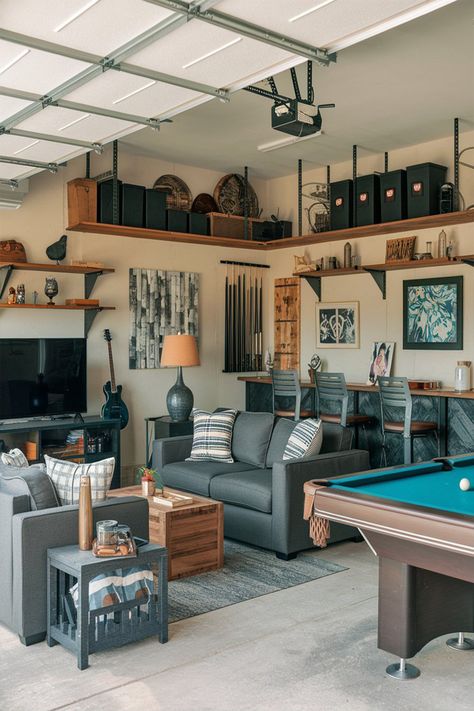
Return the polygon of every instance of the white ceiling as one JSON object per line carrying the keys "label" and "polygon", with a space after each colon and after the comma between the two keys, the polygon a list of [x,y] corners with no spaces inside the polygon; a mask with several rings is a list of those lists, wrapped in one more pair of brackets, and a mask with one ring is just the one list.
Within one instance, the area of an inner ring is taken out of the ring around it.
{"label": "white ceiling", "polygon": [[[249,83],[305,61],[304,57],[198,20],[184,21],[182,17],[146,0],[48,0],[47,4],[31,0],[0,0],[0,28],[71,48],[69,57],[0,38],[0,87],[45,96],[92,66],[90,57],[77,56],[77,51],[93,53],[99,58],[108,56],[150,29],[179,16],[180,20],[170,32],[125,58],[127,63],[234,92]],[[268,125],[271,102],[242,92],[232,95],[230,104],[222,104],[195,87],[191,89],[111,70],[61,92],[62,99],[146,118],[175,116],[175,123],[163,127],[158,145],[161,157],[219,167],[238,161],[254,165],[258,156],[260,172],[274,174],[288,171],[288,161],[279,157],[261,161],[255,150],[257,144],[276,138]],[[471,0],[418,0],[291,0],[216,0],[211,7],[301,41],[331,50],[344,48],[445,5],[451,6],[416,22],[427,22],[443,11],[457,18],[459,7],[473,6]],[[401,126],[415,124],[421,117],[406,104],[396,103],[396,122],[384,103],[387,43],[393,33],[409,30],[411,24],[340,53],[337,64],[315,69],[319,101],[337,101],[337,108],[327,119],[327,142],[339,146],[343,129],[347,143],[353,126],[362,129],[361,140],[372,137],[374,122],[383,124],[387,138]],[[102,144],[119,137],[125,137],[141,128],[138,123],[48,106],[26,118],[20,114],[13,128]],[[0,155],[45,162],[60,162],[85,152],[86,148],[0,134]],[[443,57],[457,78],[466,74],[464,47],[466,27],[460,26],[461,37],[443,27],[443,40],[436,48],[436,58]],[[397,48],[401,70],[389,82],[401,90],[417,76],[420,58],[424,82],[431,68],[414,48],[408,31],[406,45]],[[35,103],[6,96],[0,88],[0,125]],[[151,153],[157,137],[147,129],[127,138],[127,142]],[[37,170],[0,163],[0,178],[22,178]],[[452,82],[443,91],[443,101],[452,102],[460,93]],[[432,43],[423,34],[418,41],[432,56]],[[407,53],[416,64],[407,70]],[[358,98],[373,103],[359,108]],[[393,46],[389,53],[393,63]]]}

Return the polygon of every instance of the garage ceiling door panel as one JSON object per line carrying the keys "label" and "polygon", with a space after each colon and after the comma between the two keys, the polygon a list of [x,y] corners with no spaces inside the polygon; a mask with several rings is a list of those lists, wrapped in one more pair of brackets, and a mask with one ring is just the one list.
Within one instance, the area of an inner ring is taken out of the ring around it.
{"label": "garage ceiling door panel", "polygon": [[[41,38],[48,41],[65,45],[104,56],[108,53],[173,14],[164,9],[141,0],[101,0],[92,5],[92,0],[49,0],[42,2],[35,0],[0,0],[0,23],[2,27],[16,32]],[[87,6],[91,6],[74,20],[74,16]],[[60,29],[68,20],[72,20]]]}
{"label": "garage ceiling door panel", "polygon": [[0,179],[4,179],[6,180],[19,178],[25,174],[29,169],[22,166],[0,163]]}
{"label": "garage ceiling door panel", "polygon": [[[0,83],[4,86],[34,93],[45,94],[85,69],[91,65],[79,61],[40,51],[26,48],[15,44],[0,40]],[[12,66],[7,66],[13,62]]]}
{"label": "garage ceiling door panel", "polygon": [[[88,115],[82,112],[72,111],[65,109],[49,107],[18,125],[19,129],[34,131],[94,142],[101,142],[110,136],[127,129],[133,130],[135,124],[101,116]],[[68,126],[77,119],[81,120]]]}
{"label": "garage ceiling door panel", "polygon": [[[424,0],[363,0],[334,0],[323,5],[324,0],[271,0],[271,2],[255,2],[255,0],[223,0],[218,7],[219,11],[238,16],[248,21],[316,46],[325,47],[337,40],[371,26],[411,8],[425,4]],[[299,18],[297,16],[321,5],[321,7]]]}
{"label": "garage ceiling door panel", "polygon": [[31,105],[31,102],[21,100],[3,96],[0,96],[0,122],[16,113],[30,105]]}
{"label": "garage ceiling door panel", "polygon": [[[136,65],[149,67],[159,71],[218,87],[226,87],[278,63],[289,59],[292,55],[285,51],[266,44],[245,38],[235,33],[194,20],[129,58],[128,61]],[[210,56],[205,55],[220,50]]]}
{"label": "garage ceiling door panel", "polygon": [[141,77],[114,71],[103,74],[68,95],[67,100],[83,103],[146,117],[154,117],[176,106],[197,98],[200,94],[183,88],[165,84]]}

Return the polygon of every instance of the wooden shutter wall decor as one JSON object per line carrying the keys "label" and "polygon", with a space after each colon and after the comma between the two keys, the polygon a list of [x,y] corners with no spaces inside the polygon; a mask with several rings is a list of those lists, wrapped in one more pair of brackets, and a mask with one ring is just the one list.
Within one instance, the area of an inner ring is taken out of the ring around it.
{"label": "wooden shutter wall decor", "polygon": [[301,280],[297,278],[275,279],[274,294],[274,368],[280,370],[294,369],[299,371],[300,365],[300,336]]}

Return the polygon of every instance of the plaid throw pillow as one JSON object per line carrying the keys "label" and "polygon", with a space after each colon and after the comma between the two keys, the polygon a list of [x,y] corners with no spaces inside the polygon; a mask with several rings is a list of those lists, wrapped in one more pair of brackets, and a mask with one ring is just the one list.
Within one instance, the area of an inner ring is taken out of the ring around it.
{"label": "plaid throw pillow", "polygon": [[187,461],[217,461],[229,463],[234,463],[231,451],[232,436],[235,419],[237,414],[237,410],[229,410],[211,413],[198,410],[193,411],[194,422],[193,441],[191,454]]}
{"label": "plaid throw pillow", "polygon": [[29,463],[26,457],[22,451],[17,448],[13,448],[7,454],[6,452],[2,453],[1,458],[2,463],[9,466],[24,468],[25,467],[29,467]]}
{"label": "plaid throw pillow", "polygon": [[283,454],[283,460],[302,458],[308,458],[319,453],[322,445],[322,439],[323,433],[321,420],[310,419],[306,419],[299,422],[293,430],[289,438]]}
{"label": "plaid throw pillow", "polygon": [[111,482],[115,465],[115,458],[110,458],[87,464],[78,464],[74,462],[56,459],[45,455],[46,471],[53,482],[62,505],[78,504],[79,498],[80,479],[81,475],[89,475],[91,482],[91,495],[92,501],[105,501]]}

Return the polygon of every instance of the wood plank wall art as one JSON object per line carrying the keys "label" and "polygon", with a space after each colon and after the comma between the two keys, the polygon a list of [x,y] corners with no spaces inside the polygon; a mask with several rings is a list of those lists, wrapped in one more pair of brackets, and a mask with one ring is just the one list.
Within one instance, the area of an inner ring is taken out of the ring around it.
{"label": "wood plank wall art", "polygon": [[301,282],[300,278],[284,278],[275,280],[274,289],[274,369],[279,370],[294,369],[299,370],[300,366],[300,312],[301,298],[300,294]]}
{"label": "wood plank wall art", "polygon": [[263,288],[263,268],[234,265],[227,265],[225,281],[225,343],[224,372],[252,372],[261,371],[263,367],[262,349],[263,345],[263,304],[262,300]]}
{"label": "wood plank wall art", "polygon": [[183,333],[198,337],[199,289],[199,273],[167,271],[135,268],[129,270],[129,300],[130,320],[129,369],[138,369],[159,368],[162,348],[165,335]]}

